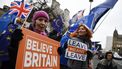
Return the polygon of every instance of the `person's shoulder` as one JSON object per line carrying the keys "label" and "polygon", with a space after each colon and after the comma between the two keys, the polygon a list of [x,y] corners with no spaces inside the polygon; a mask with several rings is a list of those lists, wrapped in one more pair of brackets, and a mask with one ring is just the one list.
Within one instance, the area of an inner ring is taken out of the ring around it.
{"label": "person's shoulder", "polygon": [[112,60],[112,64],[117,65],[119,63],[115,62],[115,61],[116,60]]}
{"label": "person's shoulder", "polygon": [[100,62],[106,61],[105,60],[105,59],[101,59]]}
{"label": "person's shoulder", "polygon": [[102,61],[101,59],[99,63],[104,65],[106,60],[107,59],[102,59]]}

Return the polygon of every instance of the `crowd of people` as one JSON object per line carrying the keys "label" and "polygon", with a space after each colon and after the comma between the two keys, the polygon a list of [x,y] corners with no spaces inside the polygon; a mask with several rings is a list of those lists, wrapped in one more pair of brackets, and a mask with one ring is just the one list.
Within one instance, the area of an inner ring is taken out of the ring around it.
{"label": "crowd of people", "polygon": [[[86,59],[85,59],[82,61],[66,58],[65,57],[65,53],[68,47],[68,41],[66,41],[64,45],[59,46],[58,50],[57,51],[59,54],[61,58],[60,63],[60,69],[93,69],[93,63],[92,65],[93,61],[92,60],[94,55],[92,51],[90,50],[92,46],[91,40],[92,36],[92,32],[91,31],[86,25],[81,23],[75,32],[71,33],[68,34],[69,38],[70,39],[74,40],[85,45],[86,46],[85,51],[85,52],[81,54],[86,55]],[[24,35],[22,32],[21,28],[18,28],[20,25],[12,23],[8,26],[7,30],[10,32],[9,35],[10,33],[9,37],[10,35],[10,40],[3,42],[0,41],[1,42],[0,43],[4,43],[7,42],[8,44],[6,46],[7,53],[8,54],[0,52],[0,57],[4,55],[7,59],[5,60],[0,59],[0,69],[15,69],[16,63],[16,59],[18,54],[17,54],[20,41],[23,39],[23,35]],[[48,13],[44,11],[40,10],[41,11],[36,11],[33,15],[32,19],[32,23],[28,29],[30,29],[32,31],[44,36],[50,37],[50,38],[60,42],[60,41],[63,36],[61,35],[53,37],[52,38],[52,34],[53,36],[57,34],[57,33],[54,29],[53,32],[48,32],[46,29],[50,19]],[[116,64],[112,59],[113,59],[113,55],[112,52],[107,52],[105,56],[105,59],[101,60],[98,64],[96,68],[97,69],[117,69],[117,65]],[[8,35],[3,34],[1,35],[0,36],[0,40],[4,37],[3,36],[7,37]],[[11,30],[8,29],[12,27],[12,33]],[[1,44],[0,44],[1,47],[3,45]],[[5,55],[6,54],[6,56]]]}

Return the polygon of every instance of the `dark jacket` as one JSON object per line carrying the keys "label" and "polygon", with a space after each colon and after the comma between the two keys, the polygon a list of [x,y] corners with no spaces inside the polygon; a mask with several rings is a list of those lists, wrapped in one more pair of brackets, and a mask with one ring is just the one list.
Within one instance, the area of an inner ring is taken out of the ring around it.
{"label": "dark jacket", "polygon": [[117,66],[117,65],[113,60],[109,61],[105,59],[102,59],[98,64],[96,68],[97,69],[118,69]]}
{"label": "dark jacket", "polygon": [[[8,67],[10,67],[7,69],[15,69],[17,56],[19,45],[20,40],[22,40],[23,36],[22,30],[21,29],[17,29],[12,33],[11,38],[10,45],[8,46],[8,50],[9,54],[8,52],[9,56],[10,59],[9,62],[10,63]],[[7,66],[7,65],[6,64],[6,66]]]}

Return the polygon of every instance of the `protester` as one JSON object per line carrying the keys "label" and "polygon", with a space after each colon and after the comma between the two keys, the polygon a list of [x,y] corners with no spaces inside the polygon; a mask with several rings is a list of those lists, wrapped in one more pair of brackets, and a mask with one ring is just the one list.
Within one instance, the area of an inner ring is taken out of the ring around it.
{"label": "protester", "polygon": [[117,63],[115,63],[115,61],[113,59],[113,53],[109,51],[107,53],[106,51],[105,58],[100,61],[97,66],[96,69],[119,69],[117,67]]}
{"label": "protester", "polygon": [[58,32],[54,30],[53,31],[49,33],[46,29],[49,22],[49,16],[46,12],[41,10],[42,11],[36,11],[33,16],[32,21],[32,25],[30,25],[29,29],[42,35],[47,36],[52,39],[57,40],[55,41],[60,41],[60,40],[62,36],[61,35],[57,35]]}
{"label": "protester", "polygon": [[[68,59],[67,66],[72,69],[91,69],[92,68],[91,65],[91,60],[93,56],[92,52],[88,50],[89,49],[91,48],[91,40],[90,40],[92,36],[92,32],[86,27],[88,26],[86,26],[82,24],[81,24],[75,32],[70,34],[70,39],[72,39],[83,43],[86,44],[87,48],[88,48],[87,51],[86,50],[87,55],[87,59],[85,61],[81,61],[70,59]],[[64,53],[65,55],[64,50],[66,51],[67,45],[67,41],[63,47],[59,47],[58,51],[60,55],[64,55]]]}
{"label": "protester", "polygon": [[35,32],[45,36],[48,36],[48,31],[46,29],[47,25],[49,21],[49,17],[47,13],[46,12],[41,10],[42,11],[36,11],[33,15],[32,22],[32,26],[31,24],[29,29]]}
{"label": "protester", "polygon": [[[49,22],[49,18],[48,14],[44,11],[40,10],[42,11],[37,11],[33,14],[32,23],[29,28],[31,30],[37,33],[42,35],[47,36],[49,35],[48,30],[47,32],[46,28]],[[9,69],[15,69],[17,54],[20,40],[22,40],[23,36],[22,30],[20,29],[16,29],[13,33],[11,37],[10,45],[9,45],[8,49],[9,53],[10,61]],[[54,39],[56,40],[60,40],[58,38],[61,38],[61,36],[57,37],[54,37],[58,39]],[[52,32],[52,33],[56,34],[53,32]]]}

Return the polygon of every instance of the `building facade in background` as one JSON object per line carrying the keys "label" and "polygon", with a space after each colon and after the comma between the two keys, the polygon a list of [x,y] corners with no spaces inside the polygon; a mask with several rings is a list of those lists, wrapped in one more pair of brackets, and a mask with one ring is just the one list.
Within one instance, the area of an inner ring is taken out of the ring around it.
{"label": "building facade in background", "polygon": [[118,34],[118,32],[115,28],[113,35],[113,40],[112,47],[112,51],[118,52],[118,54],[122,56],[122,35]]}
{"label": "building facade in background", "polygon": [[105,50],[108,51],[108,50],[112,50],[112,46],[113,38],[112,36],[107,36],[106,41],[106,45]]}

